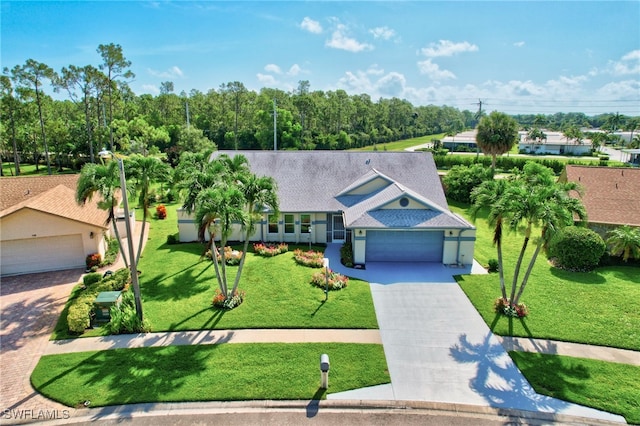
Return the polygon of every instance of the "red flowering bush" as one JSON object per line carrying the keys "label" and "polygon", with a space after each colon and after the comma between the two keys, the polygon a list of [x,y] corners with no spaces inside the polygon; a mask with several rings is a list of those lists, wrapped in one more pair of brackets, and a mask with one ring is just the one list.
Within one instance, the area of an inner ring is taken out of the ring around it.
{"label": "red flowering bush", "polygon": [[156,207],[156,215],[158,219],[163,220],[165,219],[167,215],[166,208],[164,205],[161,204]]}
{"label": "red flowering bush", "polygon": [[508,299],[498,298],[494,303],[494,311],[510,317],[514,317],[521,318],[526,317],[529,313],[528,307],[523,303],[519,303],[516,305],[512,305]]}
{"label": "red flowering bush", "polygon": [[[345,276],[329,269],[328,280],[328,290],[339,290],[343,288],[347,287],[349,279]],[[325,272],[324,270],[320,272],[314,273],[311,280],[311,284],[317,287],[324,289],[327,285],[327,281]]]}
{"label": "red flowering bush", "polygon": [[323,263],[324,253],[322,252],[310,250],[308,251],[303,251],[300,249],[296,249],[294,252],[294,258],[297,263],[302,265],[310,267],[319,268],[323,267]]}
{"label": "red flowering bush", "polygon": [[266,257],[272,257],[284,253],[288,251],[288,245],[285,243],[274,244],[268,243],[256,243],[253,245],[255,254]]}
{"label": "red flowering bush", "polygon": [[94,254],[87,255],[86,260],[85,259],[87,269],[90,269],[94,267],[99,267],[101,263],[101,255],[98,253],[92,253]]}
{"label": "red flowering bush", "polygon": [[246,293],[243,291],[236,291],[231,297],[227,297],[218,289],[216,289],[214,297],[212,303],[214,307],[221,309],[233,309],[241,304],[244,300]]}

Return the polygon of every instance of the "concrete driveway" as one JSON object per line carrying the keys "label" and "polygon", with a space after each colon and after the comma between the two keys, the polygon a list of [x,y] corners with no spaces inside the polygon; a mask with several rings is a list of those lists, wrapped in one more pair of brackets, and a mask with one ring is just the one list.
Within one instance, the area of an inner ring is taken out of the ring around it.
{"label": "concrete driveway", "polygon": [[624,422],[623,417],[536,394],[454,279],[453,275],[470,272],[471,268],[450,268],[440,264],[369,263],[366,270],[359,271],[343,268],[338,259],[333,259],[335,247],[329,247],[331,266],[334,270],[369,281],[392,384],[327,395],[329,399],[404,400],[467,404],[550,413],[565,414],[613,421]]}

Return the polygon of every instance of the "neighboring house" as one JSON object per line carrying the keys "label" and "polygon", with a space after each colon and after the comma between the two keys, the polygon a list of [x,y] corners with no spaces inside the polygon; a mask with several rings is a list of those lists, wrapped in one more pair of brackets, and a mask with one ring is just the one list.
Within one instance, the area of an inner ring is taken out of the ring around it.
{"label": "neighboring house", "polygon": [[[630,168],[596,167],[567,165],[559,180],[578,183],[582,188],[584,192],[582,200],[587,212],[589,227],[593,229],[602,235],[606,235],[608,231],[618,226],[625,225],[640,227],[640,197],[637,192],[640,187],[640,169]],[[579,197],[578,193],[573,196]]]}
{"label": "neighboring house", "polygon": [[[431,153],[414,152],[271,151],[214,152],[213,156],[242,154],[247,158],[252,172],[259,176],[271,176],[277,181],[280,212],[277,216],[266,211],[250,240],[255,241],[305,243],[350,243],[353,248],[355,264],[363,264],[370,261],[405,261],[438,262],[446,264],[472,264],[476,231],[474,226],[449,210]],[[196,239],[196,224],[185,212],[179,211],[180,241],[192,241]],[[241,240],[243,235],[237,229],[230,239]]]}
{"label": "neighboring house", "polygon": [[622,161],[624,161],[631,164],[635,166],[640,166],[640,149],[622,149],[621,152]]}
{"label": "neighboring house", "polygon": [[444,137],[441,141],[442,147],[448,149],[452,151],[476,151],[477,147],[476,140],[476,136],[477,132],[475,129],[456,134],[457,135],[452,136],[448,136]]}
{"label": "neighboring house", "polygon": [[78,175],[58,175],[54,176],[12,177],[0,178],[0,275],[22,274],[85,267],[86,256],[97,252],[104,256],[106,245],[105,235],[109,232],[105,224],[108,213],[97,208],[95,199],[84,206],[79,206],[75,200],[75,191]]}
{"label": "neighboring house", "polygon": [[518,145],[519,152],[535,154],[578,155],[590,155],[592,148],[592,143],[590,139],[582,139],[580,142],[573,139],[568,140],[563,133],[543,130],[547,138],[540,140],[532,140],[528,138],[528,132],[524,131],[519,132],[520,141]]}

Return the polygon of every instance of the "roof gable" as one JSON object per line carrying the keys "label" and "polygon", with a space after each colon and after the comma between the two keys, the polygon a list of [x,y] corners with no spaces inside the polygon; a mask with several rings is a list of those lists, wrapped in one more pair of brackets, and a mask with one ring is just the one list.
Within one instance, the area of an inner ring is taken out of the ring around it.
{"label": "roof gable", "polygon": [[79,175],[75,174],[69,174],[65,175],[35,176],[4,177],[0,179],[0,212],[10,207],[37,196],[58,186],[63,185],[75,191]]}
{"label": "roof gable", "polygon": [[345,195],[367,195],[382,189],[393,183],[393,180],[373,168],[360,178],[339,193],[337,197]]}
{"label": "roof gable", "polygon": [[[640,169],[628,168],[596,167],[567,165],[562,179],[579,184],[583,189],[582,201],[587,211],[589,222],[620,225],[625,224],[640,226],[640,197],[637,190],[640,186]],[[578,197],[577,192],[574,196]]]}

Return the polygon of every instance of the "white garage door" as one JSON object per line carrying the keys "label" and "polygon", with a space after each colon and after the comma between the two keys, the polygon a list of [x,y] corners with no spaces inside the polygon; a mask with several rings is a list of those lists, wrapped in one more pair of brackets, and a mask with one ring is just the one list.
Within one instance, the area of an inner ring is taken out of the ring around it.
{"label": "white garage door", "polygon": [[400,262],[404,261],[413,262],[441,262],[443,254],[444,235],[443,231],[368,231],[366,237],[366,246],[365,261],[387,261]]}
{"label": "white garage door", "polygon": [[81,234],[53,237],[3,241],[2,243],[0,265],[2,275],[30,273],[85,267],[85,258]]}

